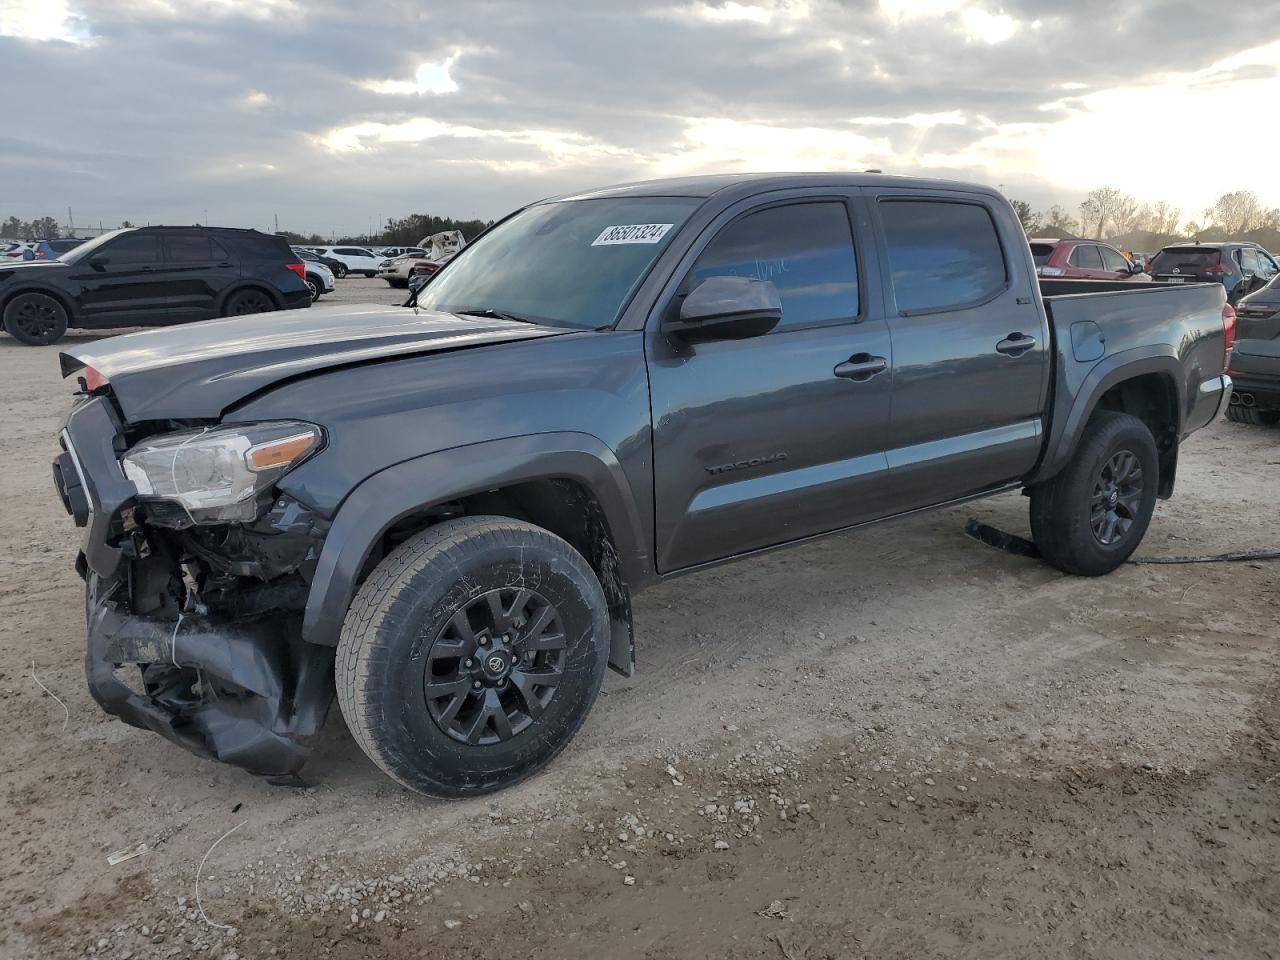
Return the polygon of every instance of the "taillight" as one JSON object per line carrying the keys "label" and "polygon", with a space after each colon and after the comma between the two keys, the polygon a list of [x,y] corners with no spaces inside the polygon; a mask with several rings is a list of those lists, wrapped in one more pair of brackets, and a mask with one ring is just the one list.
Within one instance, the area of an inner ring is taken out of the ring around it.
{"label": "taillight", "polygon": [[108,384],[107,378],[101,373],[91,366],[84,367],[80,378],[84,389],[86,393],[91,393]]}
{"label": "taillight", "polygon": [[1228,365],[1236,336],[1236,311],[1230,303],[1223,305],[1222,314],[1222,319],[1224,335],[1224,346],[1223,371],[1228,373]]}
{"label": "taillight", "polygon": [[1229,273],[1229,269],[1227,266],[1220,264],[1216,264],[1205,269],[1203,273],[1213,276],[1222,276]]}
{"label": "taillight", "polygon": [[45,257],[44,251],[40,250],[36,250],[34,253],[34,257],[37,259],[41,259]]}
{"label": "taillight", "polygon": [[305,266],[301,261],[285,263],[286,268],[297,275],[301,279],[305,279]]}

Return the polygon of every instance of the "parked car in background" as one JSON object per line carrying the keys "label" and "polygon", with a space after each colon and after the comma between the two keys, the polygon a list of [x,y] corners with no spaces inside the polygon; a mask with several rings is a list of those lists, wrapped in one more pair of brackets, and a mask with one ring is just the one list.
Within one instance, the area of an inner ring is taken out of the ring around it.
{"label": "parked car in background", "polygon": [[1102,242],[1087,240],[1052,240],[1036,239],[1029,242],[1038,275],[1048,278],[1109,280],[1113,281],[1128,280],[1150,282],[1151,278],[1144,274],[1141,268],[1113,246]]}
{"label": "parked car in background", "polygon": [[310,306],[313,297],[305,281],[305,267],[283,238],[252,230],[204,227],[147,227],[116,230],[85,242],[58,258],[0,265],[0,313],[5,331],[25,344],[44,345],[60,339],[69,327],[86,328],[167,324]]}
{"label": "parked car in background", "polygon": [[[994,188],[903,177],[759,174],[686,178],[594,190],[582,199],[536,202],[504,220],[453,259],[418,293],[414,310],[366,305],[293,315],[268,328],[254,317],[74,345],[61,355],[62,371],[88,387],[67,418],[52,476],[82,536],[78,567],[87,582],[87,682],[101,708],[190,750],[275,778],[299,773],[334,695],[359,747],[402,786],[453,798],[512,786],[551,762],[579,730],[610,666],[629,677],[636,666],[632,595],[683,573],[873,522],[1019,488],[1029,495],[1030,527],[1044,561],[1069,574],[1099,576],[1120,567],[1143,539],[1158,499],[1173,496],[1181,440],[1216,418],[1231,386],[1223,374],[1233,318],[1218,287],[1040,280],[1012,206]],[[698,723],[712,724],[717,704],[704,703]]]}
{"label": "parked car in background", "polygon": [[372,250],[363,247],[347,246],[312,247],[318,254],[329,257],[342,263],[346,269],[346,273],[361,273],[368,277],[374,277],[385,258],[377,256]]}
{"label": "parked car in background", "polygon": [[29,243],[20,241],[0,241],[0,263],[34,259],[34,251]]}
{"label": "parked car in background", "polygon": [[384,279],[390,286],[398,288],[408,287],[413,277],[429,277],[435,273],[467,243],[460,231],[444,231],[423,239],[421,248],[409,248],[412,252],[384,261],[379,269],[378,277]]}
{"label": "parked car in background", "polygon": [[85,243],[85,238],[63,238],[55,239],[34,241],[32,247],[35,259],[39,260],[48,259],[55,259]]}
{"label": "parked car in background", "polygon": [[346,275],[346,265],[335,259],[319,254],[308,248],[295,246],[290,248],[302,259],[307,262],[316,262],[328,269],[334,277],[341,277]]}
{"label": "parked car in background", "polygon": [[304,281],[311,293],[312,302],[317,301],[324,293],[332,293],[335,288],[335,278],[333,273],[320,259],[308,260],[302,257],[304,266]]}
{"label": "parked car in background", "polygon": [[1228,302],[1234,305],[1243,297],[1261,288],[1280,273],[1280,265],[1270,253],[1256,243],[1244,241],[1175,244],[1165,247],[1151,261],[1147,269],[1155,280],[1166,283],[1220,282],[1227,292]]}
{"label": "parked car in background", "polygon": [[377,253],[387,259],[393,259],[404,255],[426,256],[428,251],[420,247],[392,246],[377,248]]}

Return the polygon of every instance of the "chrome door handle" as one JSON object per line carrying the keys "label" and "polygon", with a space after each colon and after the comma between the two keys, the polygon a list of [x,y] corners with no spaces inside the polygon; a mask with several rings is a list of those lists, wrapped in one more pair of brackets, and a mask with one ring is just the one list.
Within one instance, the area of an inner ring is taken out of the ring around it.
{"label": "chrome door handle", "polygon": [[1019,333],[1013,333],[1007,338],[1000,341],[996,346],[997,352],[1013,357],[1019,357],[1036,346],[1036,338]]}
{"label": "chrome door handle", "polygon": [[875,356],[863,353],[853,355],[849,360],[836,365],[833,372],[836,377],[862,382],[886,370],[889,362],[883,357]]}

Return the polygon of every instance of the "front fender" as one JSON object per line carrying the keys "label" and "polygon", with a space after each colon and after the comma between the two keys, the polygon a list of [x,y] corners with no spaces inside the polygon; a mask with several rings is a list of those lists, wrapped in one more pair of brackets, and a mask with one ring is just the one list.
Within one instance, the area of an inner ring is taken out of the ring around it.
{"label": "front fender", "polygon": [[400,519],[452,500],[516,483],[557,478],[577,481],[593,493],[606,516],[624,579],[634,585],[652,578],[650,551],[628,480],[614,452],[596,437],[581,433],[559,432],[520,436],[457,447],[406,461],[385,469],[365,480],[344,499],[333,520],[314,574],[304,616],[303,637],[311,643],[335,646],[369,554],[387,531]]}

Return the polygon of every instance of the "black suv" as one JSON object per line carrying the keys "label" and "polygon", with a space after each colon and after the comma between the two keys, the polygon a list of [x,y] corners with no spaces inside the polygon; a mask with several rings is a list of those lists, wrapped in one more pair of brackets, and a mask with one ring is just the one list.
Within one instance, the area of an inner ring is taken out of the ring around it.
{"label": "black suv", "polygon": [[308,306],[312,303],[302,262],[283,238],[243,229],[199,227],[147,227],[116,230],[84,243],[54,259],[0,265],[0,313],[5,331],[24,344],[45,345],[58,341],[69,327],[94,328],[169,324]]}
{"label": "black suv", "polygon": [[1216,282],[1224,285],[1229,303],[1236,304],[1239,299],[1263,287],[1274,277],[1280,274],[1280,264],[1260,245],[1248,241],[1230,242],[1183,243],[1165,247],[1152,260],[1148,271],[1156,281],[1168,283],[1187,283]]}

